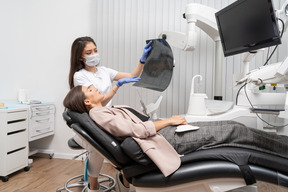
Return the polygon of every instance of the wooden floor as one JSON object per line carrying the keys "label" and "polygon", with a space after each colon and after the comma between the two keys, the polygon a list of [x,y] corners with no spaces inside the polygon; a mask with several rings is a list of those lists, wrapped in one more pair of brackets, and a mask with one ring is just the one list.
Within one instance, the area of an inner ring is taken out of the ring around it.
{"label": "wooden floor", "polygon": [[[31,165],[31,169],[27,172],[21,170],[15,173],[11,174],[8,182],[4,182],[0,181],[0,192],[55,192],[57,188],[63,186],[64,182],[68,179],[74,176],[79,175],[83,173],[84,166],[82,161],[76,160],[58,159],[54,158],[52,159],[40,157],[33,157],[34,162]],[[258,188],[258,192],[288,192],[288,189],[265,183],[261,183]],[[101,173],[110,175],[114,177],[117,171],[116,169],[112,167],[109,163],[104,163]],[[80,192],[80,189],[76,189],[75,192]]]}
{"label": "wooden floor", "polygon": [[[84,169],[84,165],[82,161],[76,160],[58,159],[54,158],[52,159],[40,157],[33,157],[33,162],[29,171],[27,172],[21,170],[10,175],[8,182],[4,182],[0,181],[0,192],[55,192],[57,188],[62,187],[66,180],[74,176],[78,175],[83,174]],[[104,163],[103,167],[101,172],[110,175],[114,177],[117,171],[117,170],[107,163]],[[81,191],[80,189],[75,189],[76,192]]]}

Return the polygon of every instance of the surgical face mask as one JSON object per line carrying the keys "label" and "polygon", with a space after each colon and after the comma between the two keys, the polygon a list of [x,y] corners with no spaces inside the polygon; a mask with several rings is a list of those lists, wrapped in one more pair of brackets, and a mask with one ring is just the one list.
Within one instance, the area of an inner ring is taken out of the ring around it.
{"label": "surgical face mask", "polygon": [[96,54],[88,56],[85,57],[86,62],[85,62],[89,67],[90,65],[90,67],[99,65],[100,61],[100,54],[96,53]]}

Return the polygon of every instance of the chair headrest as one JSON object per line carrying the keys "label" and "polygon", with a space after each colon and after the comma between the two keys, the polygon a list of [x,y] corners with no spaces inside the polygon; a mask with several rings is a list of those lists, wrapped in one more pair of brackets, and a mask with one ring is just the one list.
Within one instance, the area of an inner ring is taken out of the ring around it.
{"label": "chair headrest", "polygon": [[70,128],[73,122],[69,114],[68,113],[69,110],[67,109],[66,108],[62,115],[64,119],[65,120],[67,125],[68,125]]}
{"label": "chair headrest", "polygon": [[69,123],[73,124],[74,123],[80,123],[81,125],[86,121],[91,118],[89,116],[87,113],[81,113],[69,110],[67,110],[66,113],[68,117]]}
{"label": "chair headrest", "polygon": [[99,127],[90,117],[87,113],[79,113],[74,111],[68,110],[67,110],[63,113],[65,113],[65,117],[63,118],[68,119],[68,120],[72,128],[74,124],[79,124],[81,128],[82,129],[96,142],[103,146],[111,155],[121,163],[125,164],[132,161],[131,160],[122,150],[119,141],[110,134],[104,130]]}

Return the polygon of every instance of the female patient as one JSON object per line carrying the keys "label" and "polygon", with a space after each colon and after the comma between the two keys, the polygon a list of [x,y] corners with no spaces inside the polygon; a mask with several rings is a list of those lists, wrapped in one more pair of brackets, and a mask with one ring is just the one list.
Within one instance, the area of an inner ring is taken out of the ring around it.
{"label": "female patient", "polygon": [[187,124],[185,118],[181,116],[174,116],[164,120],[154,122],[150,121],[143,122],[128,110],[123,107],[103,107],[101,103],[104,97],[95,87],[91,86],[87,87],[83,86],[77,86],[70,90],[63,102],[65,107],[74,111],[83,112],[88,112],[91,118],[101,127],[116,137],[123,137],[132,136],[134,140],[138,143],[141,148],[151,159],[155,163],[165,176],[169,175],[179,168],[180,162],[179,154],[185,154],[197,150],[226,146],[230,146],[246,148],[262,151],[283,157],[288,158],[288,137],[267,133],[256,129],[248,128],[241,124],[233,121],[209,122],[198,122],[192,124],[201,127],[198,130],[189,132],[179,133],[175,133],[176,125]]}

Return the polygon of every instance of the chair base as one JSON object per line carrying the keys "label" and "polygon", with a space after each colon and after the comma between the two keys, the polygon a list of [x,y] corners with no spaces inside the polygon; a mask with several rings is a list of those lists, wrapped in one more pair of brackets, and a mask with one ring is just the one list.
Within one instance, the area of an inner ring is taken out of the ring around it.
{"label": "chair base", "polygon": [[[86,192],[87,187],[88,183],[84,181],[84,176],[83,174],[71,178],[66,181],[63,187],[58,188],[56,191],[57,192],[63,191],[64,190],[68,192],[74,192],[69,189],[77,187],[81,188],[81,187],[83,188],[81,192]],[[104,192],[114,192],[112,189],[115,187],[116,183],[115,179],[109,175],[103,174],[100,173],[101,178],[98,179],[99,185],[100,185],[100,189]],[[81,179],[76,183],[69,183],[76,179]],[[107,182],[109,183],[106,183]],[[103,184],[104,183],[106,184]]]}
{"label": "chair base", "polygon": [[[84,176],[83,174],[81,175],[75,176],[69,179],[65,182],[64,186],[57,189],[56,192],[59,192],[65,190],[69,192],[70,192],[72,191],[68,189],[70,188],[81,187],[84,189],[81,191],[85,190],[86,186],[84,180]],[[79,179],[77,183],[74,183],[68,184],[72,181],[76,179]]]}

